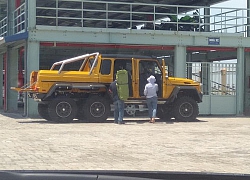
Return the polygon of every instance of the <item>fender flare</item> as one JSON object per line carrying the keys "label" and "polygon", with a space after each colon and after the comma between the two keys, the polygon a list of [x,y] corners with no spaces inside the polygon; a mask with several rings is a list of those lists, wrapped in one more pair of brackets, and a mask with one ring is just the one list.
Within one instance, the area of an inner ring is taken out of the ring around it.
{"label": "fender flare", "polygon": [[203,94],[199,92],[198,91],[194,86],[176,86],[172,92],[170,96],[167,101],[167,103],[170,103],[174,102],[174,101],[177,97],[178,93],[183,90],[186,90],[193,91],[195,96],[195,100],[199,103],[203,101],[202,100]]}

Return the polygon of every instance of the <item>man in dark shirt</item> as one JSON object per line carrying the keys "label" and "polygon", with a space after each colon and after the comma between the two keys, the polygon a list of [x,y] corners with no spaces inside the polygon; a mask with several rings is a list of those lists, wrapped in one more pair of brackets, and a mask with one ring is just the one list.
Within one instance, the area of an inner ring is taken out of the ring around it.
{"label": "man in dark shirt", "polygon": [[114,81],[110,84],[109,90],[112,94],[113,95],[114,109],[114,123],[119,124],[124,124],[123,120],[124,114],[124,101],[120,99],[118,95],[117,88],[116,84],[117,84],[116,80]]}

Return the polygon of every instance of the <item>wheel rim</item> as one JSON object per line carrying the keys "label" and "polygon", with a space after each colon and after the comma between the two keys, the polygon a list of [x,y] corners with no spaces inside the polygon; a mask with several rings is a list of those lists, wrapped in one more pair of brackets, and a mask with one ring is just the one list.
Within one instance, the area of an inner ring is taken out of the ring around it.
{"label": "wheel rim", "polygon": [[65,102],[61,102],[57,104],[56,109],[56,113],[59,117],[64,118],[69,117],[72,112],[72,108],[70,104],[71,103]]}
{"label": "wheel rim", "polygon": [[135,109],[135,105],[127,105],[126,108],[126,113],[129,115],[134,115],[136,111]]}
{"label": "wheel rim", "polygon": [[104,104],[103,104],[100,102],[94,102],[90,107],[90,114],[94,117],[102,117],[105,113],[105,109],[106,111]]}
{"label": "wheel rim", "polygon": [[193,112],[193,107],[191,103],[186,102],[184,103],[183,103],[180,105],[179,112],[182,117],[188,117],[192,116]]}

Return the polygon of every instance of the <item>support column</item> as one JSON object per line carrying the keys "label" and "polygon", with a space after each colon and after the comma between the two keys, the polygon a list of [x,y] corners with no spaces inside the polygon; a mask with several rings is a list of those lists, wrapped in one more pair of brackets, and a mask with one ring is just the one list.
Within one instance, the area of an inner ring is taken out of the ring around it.
{"label": "support column", "polygon": [[241,116],[239,115],[243,115],[244,103],[244,48],[240,47],[238,48],[237,49],[237,62],[236,79],[237,79],[236,86],[236,115]]}
{"label": "support column", "polygon": [[[36,71],[39,70],[39,59],[40,43],[38,42],[33,42],[29,41],[26,43],[25,52],[25,58],[24,62],[25,72],[25,83],[28,83],[30,80],[30,74],[32,71]],[[32,99],[27,97],[27,95],[26,95],[24,104],[25,103],[24,107],[25,107],[24,111],[26,116],[31,117],[31,118],[38,117],[37,104],[39,104]]]}
{"label": "support column", "polygon": [[250,18],[249,20],[250,14],[250,0],[247,0],[247,10],[248,8],[247,13],[247,18],[248,16],[247,21],[247,36],[250,37]]}
{"label": "support column", "polygon": [[8,0],[7,3],[7,15],[8,23],[7,21],[8,26],[7,33],[8,36],[13,35],[14,31],[13,27],[14,27],[13,11],[15,10],[15,1],[13,0]]}
{"label": "support column", "polygon": [[3,84],[3,54],[0,54],[0,88],[1,86],[0,93],[0,109],[4,108],[3,107],[3,87],[4,89]]}
{"label": "support column", "polygon": [[[193,67],[192,69],[192,63],[188,63],[187,70],[187,78],[192,79],[192,71]],[[187,62],[192,62],[192,54],[190,51],[187,55]]]}
{"label": "support column", "polygon": [[203,94],[205,95],[209,95],[210,93],[211,88],[210,85],[210,67],[209,63],[205,62],[204,61],[201,65],[201,82],[203,86]]}
{"label": "support column", "polygon": [[205,32],[209,32],[210,30],[210,7],[206,8],[208,7],[204,8],[204,19],[205,27],[204,28]]}
{"label": "support column", "polygon": [[186,47],[184,46],[175,46],[175,50],[174,63],[174,75],[175,77],[179,77],[186,78]]}
{"label": "support column", "polygon": [[28,9],[28,14],[27,12],[28,17],[27,18],[28,24],[27,29],[35,29],[36,23],[36,1],[34,0],[26,0],[26,9]]}
{"label": "support column", "polygon": [[[245,97],[244,110],[244,114],[248,116],[250,116],[250,69],[247,67],[250,67],[250,53],[248,52],[249,53],[245,53],[245,80],[246,78],[245,85]],[[247,0],[247,18],[248,16],[247,21],[247,37],[250,37],[250,18],[249,20],[250,14],[250,0]]]}
{"label": "support column", "polygon": [[246,116],[250,116],[250,68],[247,67],[250,67],[250,52],[246,52],[248,53],[245,53],[245,81],[246,79],[245,84],[245,98],[244,109],[244,113]]}
{"label": "support column", "polygon": [[[24,57],[25,57],[24,61],[25,77],[25,84],[29,83],[30,79],[30,73],[33,71],[39,70],[39,56],[40,46],[40,42],[27,41],[25,47],[25,52]],[[28,21],[27,27],[31,32],[34,28],[35,30],[36,22],[36,1],[34,0],[26,0],[26,9],[28,9],[27,17],[27,21],[26,24]],[[39,104],[32,99],[27,97],[27,94],[24,99],[24,115],[28,117],[34,118],[38,117],[37,104]]]}
{"label": "support column", "polygon": [[7,72],[5,72],[5,74],[7,77],[7,88],[6,95],[7,105],[5,110],[9,112],[14,112],[18,110],[18,106],[17,104],[18,98],[18,94],[17,92],[10,89],[10,87],[17,87],[18,83],[18,49],[14,49],[8,48],[7,53]]}
{"label": "support column", "polygon": [[206,58],[204,60],[201,65],[201,82],[203,86],[203,94],[205,95],[209,95],[211,92],[211,80],[210,75],[211,77],[210,70],[210,63],[208,63],[209,59],[208,61],[208,56],[206,53]]}

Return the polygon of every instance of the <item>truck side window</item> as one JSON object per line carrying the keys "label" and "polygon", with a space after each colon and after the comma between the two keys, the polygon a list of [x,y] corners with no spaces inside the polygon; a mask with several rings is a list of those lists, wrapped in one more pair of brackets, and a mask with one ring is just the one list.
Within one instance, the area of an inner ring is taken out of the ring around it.
{"label": "truck side window", "polygon": [[101,74],[105,75],[109,75],[111,70],[111,60],[105,59],[106,60],[102,60],[100,72],[101,72]]}
{"label": "truck side window", "polygon": [[147,79],[150,75],[154,75],[156,79],[156,83],[157,83],[159,88],[158,95],[159,96],[161,97],[162,95],[161,91],[162,85],[162,74],[161,70],[156,62],[152,61],[141,60],[139,64],[139,92],[140,96],[144,96],[143,92],[144,90],[145,85],[148,83],[147,80]]}

